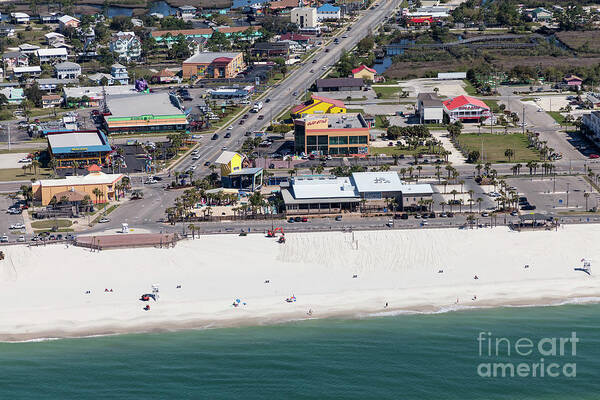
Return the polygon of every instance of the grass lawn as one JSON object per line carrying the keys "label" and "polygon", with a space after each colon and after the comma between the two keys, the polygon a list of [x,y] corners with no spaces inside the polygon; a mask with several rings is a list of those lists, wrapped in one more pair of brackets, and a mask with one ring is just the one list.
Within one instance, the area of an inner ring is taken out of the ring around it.
{"label": "grass lawn", "polygon": [[51,169],[41,168],[37,168],[37,173],[35,176],[32,169],[31,172],[24,173],[23,168],[11,168],[9,169],[0,169],[0,181],[9,181],[30,180],[31,178],[40,179],[48,179],[51,173]]}
{"label": "grass lawn", "polygon": [[519,133],[514,134],[503,135],[489,134],[481,134],[481,136],[474,134],[461,134],[458,138],[458,142],[466,152],[474,150],[481,152],[482,144],[483,139],[483,159],[487,162],[508,162],[507,158],[504,154],[506,149],[513,149],[514,155],[510,162],[526,162],[532,160],[540,160],[539,153],[527,148],[528,142],[527,137]]}
{"label": "grass lawn", "polygon": [[380,128],[384,128],[383,125],[383,119],[386,118],[387,120],[387,116],[383,115],[376,115],[375,118],[375,127]]}
{"label": "grass lawn", "polygon": [[385,99],[389,99],[398,98],[399,93],[400,89],[399,87],[387,87],[373,86],[373,90],[377,93],[378,98]]}
{"label": "grass lawn", "polygon": [[483,100],[486,105],[491,108],[492,113],[498,113],[501,111],[499,107],[498,102],[497,100]]}
{"label": "grass lawn", "polygon": [[557,111],[547,111],[547,114],[551,116],[556,122],[560,124],[564,124],[565,120],[564,116],[559,112]]}
{"label": "grass lawn", "polygon": [[528,101],[533,101],[536,99],[532,97],[524,97],[526,98],[521,98],[522,103],[523,102]]}
{"label": "grass lawn", "polygon": [[473,85],[467,80],[466,79],[462,81],[465,83],[464,91],[465,90],[467,94],[473,96],[477,95],[477,91]]}
{"label": "grass lawn", "polygon": [[20,153],[33,153],[42,149],[22,148],[14,148],[10,150],[4,149],[0,149],[0,154]]}
{"label": "grass lawn", "polygon": [[90,226],[94,224],[98,223],[99,220],[108,215],[113,211],[120,205],[116,204],[109,207],[104,211],[101,210],[106,207],[106,203],[104,203],[104,207],[98,209],[97,213],[97,217],[90,223]]}
{"label": "grass lawn", "polygon": [[66,228],[70,227],[73,223],[69,220],[63,219],[51,219],[47,220],[35,221],[31,223],[32,228],[37,229],[50,229],[55,226],[59,228]]}
{"label": "grass lawn", "polygon": [[364,111],[364,109],[354,109],[348,108],[347,111],[347,113],[363,113]]}

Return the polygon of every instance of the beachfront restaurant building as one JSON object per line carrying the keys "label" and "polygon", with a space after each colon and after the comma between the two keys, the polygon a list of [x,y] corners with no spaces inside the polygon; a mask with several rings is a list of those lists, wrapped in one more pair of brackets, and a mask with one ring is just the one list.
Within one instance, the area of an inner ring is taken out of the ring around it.
{"label": "beachfront restaurant building", "polygon": [[106,101],[110,114],[104,116],[104,123],[106,128],[109,133],[123,133],[130,132],[141,133],[162,132],[183,131],[189,128],[187,117],[181,109],[181,105],[175,96],[167,93],[157,93],[153,94],[140,94],[129,96],[109,96]]}
{"label": "beachfront restaurant building", "polygon": [[[432,199],[433,190],[430,184],[408,184],[400,180],[398,173],[393,171],[380,171],[378,172],[357,172],[348,177],[340,177],[321,175],[310,175],[291,178],[288,182],[281,182],[281,194],[285,205],[286,215],[335,214],[346,212],[365,212],[398,211],[423,206],[423,200]],[[392,201],[394,201],[393,209],[389,209]]]}
{"label": "beachfront restaurant building", "polygon": [[[57,197],[56,201],[65,196],[65,192],[75,193],[72,197],[82,198],[88,195],[93,203],[103,203],[115,199],[116,191],[115,186],[123,179],[123,174],[104,174],[96,164],[88,168],[89,172],[86,176],[68,176],[63,179],[49,179],[39,180],[32,183],[32,190],[34,200],[44,206],[50,204],[53,197]],[[94,189],[99,189],[101,195],[97,196]]]}
{"label": "beachfront restaurant building", "polygon": [[47,132],[48,151],[52,159],[56,160],[56,168],[72,168],[75,161],[81,166],[96,164],[101,165],[108,162],[112,149],[105,134],[99,130],[85,130],[81,131],[73,130],[65,131],[51,131]]}
{"label": "beachfront restaurant building", "polygon": [[301,118],[294,120],[294,145],[296,154],[332,155],[336,156],[359,155],[364,155],[368,154],[370,136],[369,131],[369,126],[360,113],[340,113],[338,114],[306,114]]}
{"label": "beachfront restaurant building", "polygon": [[287,186],[282,185],[281,189],[281,193],[285,206],[286,215],[336,214],[343,212],[358,212],[361,200],[355,186],[352,183],[349,177],[322,176],[307,176],[305,177],[296,177],[292,178]]}

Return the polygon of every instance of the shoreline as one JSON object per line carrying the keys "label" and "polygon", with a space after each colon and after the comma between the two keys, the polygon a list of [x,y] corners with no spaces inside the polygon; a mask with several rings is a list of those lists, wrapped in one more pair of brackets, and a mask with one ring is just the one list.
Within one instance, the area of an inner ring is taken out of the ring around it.
{"label": "shoreline", "polygon": [[[284,246],[258,235],[242,237],[223,234],[182,241],[173,249],[125,249],[97,252],[75,247],[50,246],[37,248],[13,247],[6,249],[6,258],[0,265],[0,300],[4,306],[0,313],[0,342],[20,342],[126,334],[270,325],[313,319],[357,319],[410,314],[433,314],[494,308],[553,306],[575,303],[600,303],[600,279],[573,270],[581,258],[597,259],[594,238],[600,226],[564,226],[556,232],[543,231],[514,233],[503,227],[484,231],[448,229],[409,231],[355,231],[354,235],[341,232],[287,234]],[[150,302],[151,311],[142,311],[144,303],[138,300],[141,293],[149,292],[152,284],[160,284],[159,302]],[[284,302],[290,296],[298,297],[296,302]],[[239,298],[240,307],[231,306]],[[106,287],[115,292],[103,292]]]}
{"label": "shoreline", "polygon": [[0,333],[0,343],[30,343],[68,339],[83,339],[134,334],[171,333],[186,331],[196,331],[214,329],[239,328],[261,326],[270,326],[298,322],[320,320],[343,320],[347,319],[358,320],[376,318],[398,317],[405,315],[434,315],[455,312],[467,312],[485,310],[495,310],[505,308],[522,308],[555,307],[566,305],[600,304],[600,292],[598,296],[558,298],[553,299],[547,298],[536,303],[523,300],[504,304],[482,302],[478,304],[441,307],[435,307],[428,305],[424,305],[420,308],[389,308],[381,310],[361,310],[334,312],[309,317],[297,315],[281,315],[277,318],[270,318],[262,319],[256,316],[256,320],[244,318],[237,318],[217,322],[206,320],[197,321],[193,320],[181,323],[171,322],[171,326],[165,328],[158,323],[153,327],[105,328],[84,328],[72,331],[56,330],[42,331],[30,334],[22,334],[12,335]]}

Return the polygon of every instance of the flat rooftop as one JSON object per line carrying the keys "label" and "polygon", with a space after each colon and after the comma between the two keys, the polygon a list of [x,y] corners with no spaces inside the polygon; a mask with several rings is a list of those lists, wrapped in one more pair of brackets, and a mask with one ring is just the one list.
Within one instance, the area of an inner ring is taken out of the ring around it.
{"label": "flat rooftop", "polygon": [[355,198],[359,196],[349,177],[335,177],[301,178],[295,177],[291,183],[290,190],[295,199],[311,199],[334,198]]}
{"label": "flat rooftop", "polygon": [[112,184],[122,178],[123,174],[90,173],[90,174],[83,176],[68,176],[62,179],[49,179],[39,180],[33,183],[33,185],[40,185],[44,187],[70,186],[87,185]]}
{"label": "flat rooftop", "polygon": [[184,113],[178,108],[171,96],[167,93],[156,93],[154,94],[140,94],[132,96],[127,96],[107,97],[107,105],[112,115],[107,117],[109,119],[115,118],[148,115],[180,115]]}
{"label": "flat rooftop", "polygon": [[77,153],[86,152],[90,152],[111,151],[111,147],[108,143],[107,139],[103,133],[99,131],[72,131],[70,132],[63,132],[51,133],[47,135],[48,144],[53,154]]}
{"label": "flat rooftop", "polygon": [[[361,114],[357,113],[339,113],[335,114],[313,114],[307,115],[300,119],[305,122],[314,121],[320,120],[326,118],[328,121],[328,128],[335,129],[339,129],[348,128],[346,129],[369,128]],[[321,129],[319,128],[315,127],[315,129]]]}

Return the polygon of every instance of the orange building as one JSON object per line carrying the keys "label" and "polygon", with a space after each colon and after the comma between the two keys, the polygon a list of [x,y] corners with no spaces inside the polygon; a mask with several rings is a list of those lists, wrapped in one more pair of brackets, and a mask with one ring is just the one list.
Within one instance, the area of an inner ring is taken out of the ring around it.
{"label": "orange building", "polygon": [[183,73],[183,77],[188,79],[201,78],[234,78],[246,68],[243,57],[243,53],[239,52],[200,52],[184,61],[182,65]]}
{"label": "orange building", "polygon": [[369,126],[364,119],[361,114],[355,113],[345,114],[341,113],[339,114],[319,114],[307,115],[303,118],[294,120],[295,148],[296,153],[312,154],[317,155],[338,155],[342,156],[351,155],[364,155],[368,154],[368,150],[370,138]]}

